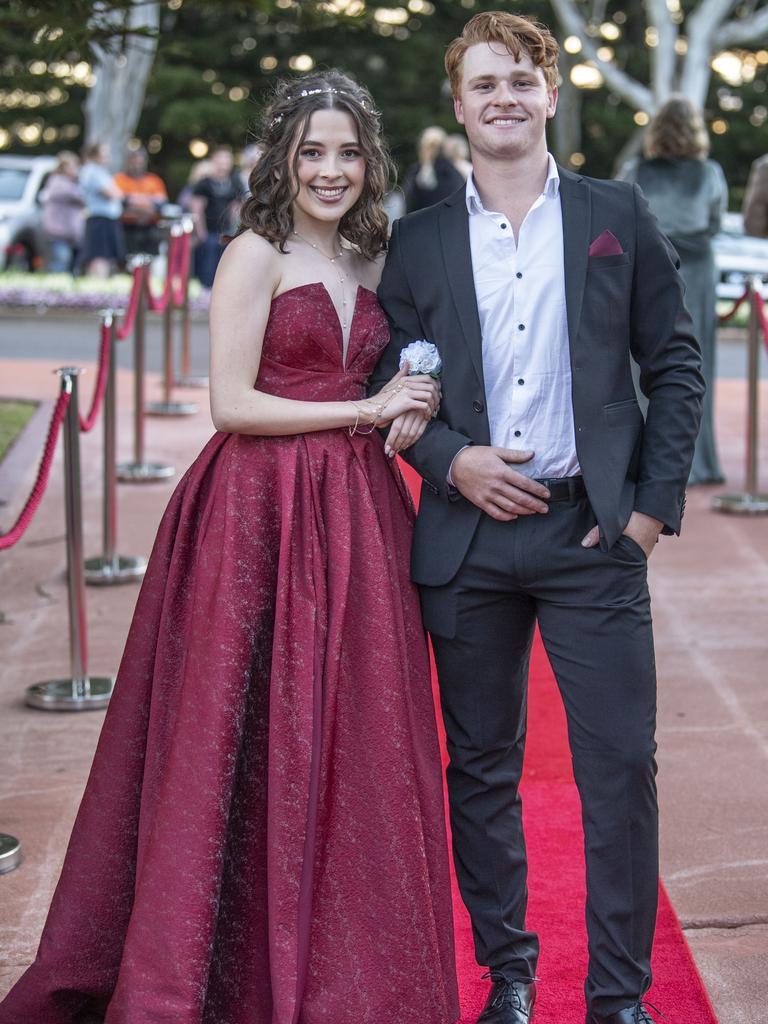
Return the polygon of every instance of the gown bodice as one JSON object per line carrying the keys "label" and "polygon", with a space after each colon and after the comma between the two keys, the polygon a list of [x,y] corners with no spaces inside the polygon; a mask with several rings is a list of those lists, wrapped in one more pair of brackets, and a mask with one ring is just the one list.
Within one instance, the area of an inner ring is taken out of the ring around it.
{"label": "gown bodice", "polygon": [[367,379],[390,338],[388,322],[372,290],[359,286],[356,295],[346,356],[344,361],[342,327],[334,304],[324,284],[317,282],[298,286],[279,294],[273,299],[264,337],[260,366],[254,388],[280,397],[311,401],[340,401],[363,398]]}

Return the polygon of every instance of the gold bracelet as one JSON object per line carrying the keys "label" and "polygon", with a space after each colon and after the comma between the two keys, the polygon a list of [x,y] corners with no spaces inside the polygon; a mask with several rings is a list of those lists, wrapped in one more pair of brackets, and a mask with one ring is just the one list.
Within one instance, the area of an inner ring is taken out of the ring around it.
{"label": "gold bracelet", "polygon": [[372,424],[368,430],[362,430],[359,426],[359,418],[363,411],[356,402],[353,400],[351,401],[358,413],[354,427],[350,429],[350,436],[354,436],[355,434],[364,435],[372,434],[376,428],[378,420],[381,415],[383,408],[386,403],[381,403],[374,407]]}
{"label": "gold bracelet", "polygon": [[376,422],[380,414],[380,408],[375,406],[375,413],[373,422],[370,430],[365,431],[360,429],[359,425],[361,416],[363,411],[355,400],[350,400],[352,403],[356,411],[356,417],[354,425],[348,428],[349,436],[351,437],[357,434],[371,434],[376,427]]}
{"label": "gold bracelet", "polygon": [[357,434],[364,435],[372,434],[376,428],[377,422],[381,414],[382,406],[380,405],[374,407],[374,413],[372,422],[370,428],[367,430],[363,430],[357,429]]}
{"label": "gold bracelet", "polygon": [[348,427],[348,432],[350,437],[354,436],[358,429],[361,413],[360,409],[356,402],[352,401],[353,406],[356,412],[355,424]]}

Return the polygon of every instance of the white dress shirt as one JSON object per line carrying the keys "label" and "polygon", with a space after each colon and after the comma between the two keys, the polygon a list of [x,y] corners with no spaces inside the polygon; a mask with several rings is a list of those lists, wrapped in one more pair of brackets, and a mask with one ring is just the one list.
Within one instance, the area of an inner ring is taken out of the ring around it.
{"label": "white dress shirt", "polygon": [[581,473],[576,452],[571,387],[571,371],[565,297],[562,217],[557,166],[550,153],[545,187],[522,221],[517,242],[506,215],[484,209],[471,173],[466,187],[472,265],[481,330],[485,391],[492,446],[535,451],[534,459],[515,468],[526,475],[539,478],[567,477]]}

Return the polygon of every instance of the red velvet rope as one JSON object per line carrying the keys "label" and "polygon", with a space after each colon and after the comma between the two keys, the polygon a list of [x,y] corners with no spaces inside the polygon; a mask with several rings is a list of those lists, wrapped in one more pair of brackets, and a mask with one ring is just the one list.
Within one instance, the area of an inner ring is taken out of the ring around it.
{"label": "red velvet rope", "polygon": [[86,417],[79,413],[79,423],[81,432],[86,433],[91,431],[95,424],[102,404],[106,388],[107,378],[107,372],[109,368],[110,352],[110,327],[104,322],[101,328],[101,341],[96,383],[90,409]]}
{"label": "red velvet rope", "polygon": [[735,302],[729,311],[718,318],[721,325],[726,323],[735,316],[736,313],[747,298],[749,294],[749,287],[747,287],[743,293]]}
{"label": "red velvet rope", "polygon": [[752,301],[757,315],[758,323],[761,329],[766,350],[768,351],[768,315],[766,312],[766,306],[762,298],[757,292],[752,292]]}
{"label": "red velvet rope", "polygon": [[0,550],[5,550],[15,545],[25,533],[39,506],[46,489],[60,428],[72,394],[63,390],[59,396],[50,423],[42,458],[34,486],[14,526],[6,534],[0,534]]}
{"label": "red velvet rope", "polygon": [[[14,526],[6,533],[0,535],[0,552],[17,544],[28,528],[40,504],[46,489],[60,429],[71,397],[69,392],[61,391],[50,422],[42,458],[34,486]],[[159,298],[152,297],[147,280],[147,298],[149,309],[162,313],[169,301],[181,306],[186,290],[190,266],[191,236],[187,231],[181,235],[172,237],[169,245],[167,274],[162,294]],[[96,383],[90,409],[86,417],[79,415],[79,425],[82,433],[92,430],[98,418],[105,394],[110,358],[110,327],[102,323],[99,360]],[[144,284],[145,266],[137,266],[133,272],[133,284],[123,322],[116,332],[117,339],[123,340],[129,336],[134,326]]]}
{"label": "red velvet rope", "polygon": [[141,293],[144,271],[144,266],[136,266],[133,272],[133,284],[128,304],[123,322],[117,330],[117,336],[118,340],[123,340],[128,337],[132,330],[138,309]]}

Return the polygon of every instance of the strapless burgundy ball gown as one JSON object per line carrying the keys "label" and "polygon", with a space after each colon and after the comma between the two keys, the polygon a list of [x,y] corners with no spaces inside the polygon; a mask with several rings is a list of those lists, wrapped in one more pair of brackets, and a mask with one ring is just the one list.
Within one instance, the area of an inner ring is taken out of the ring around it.
{"label": "strapless burgundy ball gown", "polygon": [[[89,779],[36,959],[0,1006],[0,1024],[68,1024],[94,1020],[117,1024],[451,1024],[458,1016],[442,787],[428,661],[417,596],[408,575],[412,512],[408,493],[378,434],[351,437],[340,429],[285,437],[216,434],[180,482],[161,523]],[[373,292],[359,289],[345,366],[339,318],[324,286],[310,283],[279,295],[273,303],[256,387],[279,396],[318,401],[357,398],[388,339],[388,326]]]}

